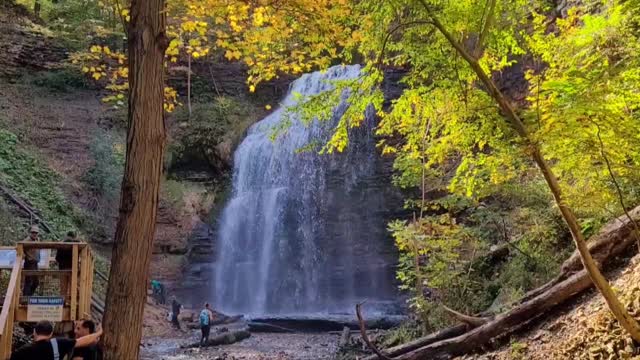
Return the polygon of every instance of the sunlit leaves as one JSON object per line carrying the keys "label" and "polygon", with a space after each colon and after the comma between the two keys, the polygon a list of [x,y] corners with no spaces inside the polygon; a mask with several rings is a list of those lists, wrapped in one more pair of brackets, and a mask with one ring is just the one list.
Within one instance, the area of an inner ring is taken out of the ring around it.
{"label": "sunlit leaves", "polygon": [[[640,160],[637,149],[640,145],[640,123],[637,111],[640,106],[640,84],[638,80],[640,61],[638,41],[629,25],[633,17],[620,6],[613,5],[596,14],[587,14],[580,8],[570,9],[567,18],[558,20],[558,32],[548,33],[541,19],[536,22],[536,30],[528,38],[530,49],[547,65],[541,73],[528,75],[531,86],[529,121],[536,137],[541,144],[547,157],[553,160],[554,167],[560,176],[570,203],[583,212],[590,213],[603,208],[615,213],[619,211],[618,197],[611,176],[617,177],[630,206],[638,196],[633,189],[640,176]],[[606,166],[605,155],[611,165],[611,170]]]}

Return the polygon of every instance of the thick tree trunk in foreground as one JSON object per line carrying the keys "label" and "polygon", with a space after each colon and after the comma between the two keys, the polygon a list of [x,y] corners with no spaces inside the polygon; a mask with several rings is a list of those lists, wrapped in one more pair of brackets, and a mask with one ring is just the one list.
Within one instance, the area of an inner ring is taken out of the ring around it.
{"label": "thick tree trunk in foreground", "polygon": [[602,295],[607,303],[609,308],[623,328],[627,331],[634,340],[640,342],[640,325],[626,310],[622,305],[608,282],[602,274],[590,253],[574,212],[567,204],[557,179],[551,168],[543,156],[537,143],[532,140],[524,124],[511,104],[497,87],[495,83],[482,68],[476,59],[465,49],[463,45],[454,38],[434,14],[425,0],[420,0],[428,14],[432,23],[464,60],[469,64],[498,106],[507,120],[524,142],[532,158],[540,170],[569,229],[583,264],[595,286]]}
{"label": "thick tree trunk in foreground", "polygon": [[148,271],[155,228],[165,137],[163,101],[164,97],[164,54],[167,44],[165,25],[164,0],[133,0],[131,4],[131,20],[128,31],[129,79],[129,105],[126,162],[121,191],[120,213],[115,235],[104,320],[105,360],[137,360],[139,356],[139,346],[142,334],[143,314],[147,296]]}
{"label": "thick tree trunk in foreground", "polygon": [[[562,272],[555,278],[546,284],[527,293],[510,311],[496,316],[485,324],[471,330],[468,325],[460,324],[408,343],[384,350],[383,353],[396,359],[417,359],[446,358],[452,355],[459,355],[470,352],[489,342],[493,338],[506,335],[523,327],[531,320],[542,315],[547,311],[555,306],[560,304],[592,286],[588,273],[582,269],[577,251],[562,265]],[[631,221],[625,215],[612,220],[595,236],[589,240],[589,248],[594,258],[598,260],[598,264],[605,265],[615,257],[622,254],[635,244],[634,227]],[[640,220],[640,206],[630,212],[630,217],[636,221]],[[363,359],[368,360],[377,360],[376,354]]]}

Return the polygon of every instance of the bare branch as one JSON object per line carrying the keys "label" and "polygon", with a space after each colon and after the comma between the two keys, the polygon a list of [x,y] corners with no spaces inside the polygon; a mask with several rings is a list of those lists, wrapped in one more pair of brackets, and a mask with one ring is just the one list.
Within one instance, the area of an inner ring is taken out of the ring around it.
{"label": "bare branch", "polygon": [[377,355],[379,359],[388,360],[393,360],[381,352],[370,340],[367,334],[366,330],[366,326],[363,319],[361,312],[361,307],[363,303],[357,303],[356,306],[356,313],[358,320],[359,325],[361,334],[363,339],[369,348]]}

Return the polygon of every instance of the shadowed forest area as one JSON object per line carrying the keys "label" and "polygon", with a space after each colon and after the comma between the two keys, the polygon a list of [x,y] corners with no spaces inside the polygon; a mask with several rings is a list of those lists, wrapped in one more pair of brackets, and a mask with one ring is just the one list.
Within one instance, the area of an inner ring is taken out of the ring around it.
{"label": "shadowed forest area", "polygon": [[[640,2],[636,0],[587,1],[285,0],[131,0],[1,0],[0,19],[0,240],[9,252],[22,241],[57,242],[74,238],[89,245],[92,277],[81,275],[76,286],[86,285],[87,314],[104,331],[97,346],[106,359],[453,359],[633,359],[640,356],[640,260],[640,189]],[[12,298],[52,296],[42,293],[12,292],[11,271],[0,272],[5,313],[0,316],[0,341],[15,352],[31,340],[34,321],[13,325]],[[45,276],[48,268],[30,268],[27,244],[22,279]],[[54,334],[61,336],[65,321],[57,321]],[[4,339],[6,325],[14,329],[10,341]]]}

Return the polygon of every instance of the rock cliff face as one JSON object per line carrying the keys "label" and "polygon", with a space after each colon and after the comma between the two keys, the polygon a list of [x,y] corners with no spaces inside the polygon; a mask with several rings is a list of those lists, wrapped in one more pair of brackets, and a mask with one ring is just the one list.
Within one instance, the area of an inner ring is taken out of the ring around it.
{"label": "rock cliff face", "polygon": [[[391,162],[381,158],[375,148],[376,140],[373,136],[374,117],[370,115],[363,126],[350,131],[351,144],[344,153],[321,156],[314,150],[298,154],[297,149],[314,141],[326,141],[333,125],[307,127],[295,123],[275,144],[269,140],[267,132],[281,120],[281,108],[254,126],[235,153],[233,192],[220,218],[220,225],[215,233],[208,229],[200,231],[196,238],[203,244],[187,272],[185,282],[206,284],[201,291],[191,291],[194,298],[215,298],[216,306],[224,311],[248,313],[259,315],[309,314],[313,313],[334,314],[350,312],[354,302],[366,299],[377,305],[380,312],[392,312],[398,298],[394,279],[397,254],[386,228],[387,221],[403,215],[396,212],[402,208],[402,195],[391,185]],[[307,75],[295,82],[293,91],[311,94],[327,87],[326,79],[356,76],[359,72],[357,65],[345,68],[333,68],[325,75],[318,73]],[[336,121],[347,106],[342,104],[336,111]],[[282,107],[289,105],[293,97],[289,96]],[[215,246],[203,246],[213,240]]]}
{"label": "rock cliff face", "polygon": [[59,66],[60,62],[68,56],[67,51],[52,37],[46,34],[46,30],[31,21],[28,17],[28,13],[22,6],[16,5],[11,1],[1,1],[0,6],[0,39],[2,44],[0,54],[0,76],[13,77],[25,71],[42,70],[51,69]]}

